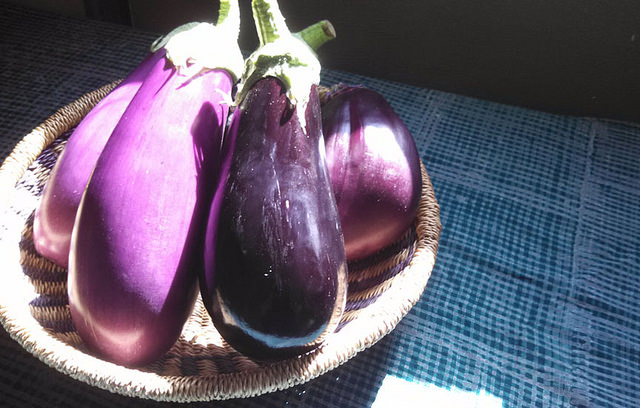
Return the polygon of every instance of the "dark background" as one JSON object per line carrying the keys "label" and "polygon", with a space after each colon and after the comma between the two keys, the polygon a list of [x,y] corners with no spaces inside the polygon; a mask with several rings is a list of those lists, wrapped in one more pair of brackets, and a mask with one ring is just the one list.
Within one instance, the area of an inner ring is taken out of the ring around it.
{"label": "dark background", "polygon": [[[420,0],[387,1],[377,0],[280,0],[280,5],[290,27],[296,31],[320,19],[329,19],[335,26],[339,38],[320,49],[322,66],[460,94],[557,113],[599,117],[640,122],[640,2],[628,0],[607,1],[601,0]],[[13,2],[74,16],[110,21],[162,33],[188,21],[216,21],[217,0],[12,0]],[[250,0],[241,0],[243,23],[241,46],[246,50],[252,50],[257,42],[249,9]]]}

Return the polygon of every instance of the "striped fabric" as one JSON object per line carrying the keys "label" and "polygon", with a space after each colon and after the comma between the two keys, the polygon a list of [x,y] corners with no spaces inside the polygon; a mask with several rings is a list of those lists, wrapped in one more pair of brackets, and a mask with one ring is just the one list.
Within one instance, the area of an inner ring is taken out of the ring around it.
{"label": "striped fabric", "polygon": [[[357,83],[376,89],[389,100],[413,134],[440,203],[443,227],[436,267],[420,302],[388,337],[344,365],[307,384],[257,398],[216,403],[220,407],[367,407],[375,403],[383,384],[399,384],[385,379],[396,378],[446,393],[485,396],[505,407],[640,407],[640,125],[555,115],[334,71],[324,71],[322,84]],[[0,7],[0,155],[3,160],[22,136],[56,110],[86,92],[124,76],[142,59],[155,34],[91,21],[67,19],[2,3]],[[0,334],[0,405],[19,407],[37,406],[148,407],[168,405],[107,393],[61,375],[24,351],[2,330]]]}

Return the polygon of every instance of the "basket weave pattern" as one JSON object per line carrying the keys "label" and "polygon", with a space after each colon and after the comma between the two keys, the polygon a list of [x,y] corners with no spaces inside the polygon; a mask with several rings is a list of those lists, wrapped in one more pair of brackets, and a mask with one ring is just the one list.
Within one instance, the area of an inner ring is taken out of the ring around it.
{"label": "basket weave pattern", "polygon": [[0,291],[0,320],[6,329],[22,346],[47,364],[70,376],[95,386],[126,395],[180,402],[247,397],[283,389],[308,381],[340,365],[390,332],[418,300],[428,280],[435,261],[440,230],[439,210],[428,175],[423,167],[423,193],[416,222],[399,241],[369,259],[349,265],[349,284],[347,305],[340,324],[319,349],[297,358],[266,364],[256,362],[240,354],[226,344],[215,329],[203,304],[199,299],[177,342],[164,357],[142,369],[129,369],[95,358],[86,352],[71,320],[66,289],[67,271],[37,254],[32,241],[33,214],[50,172],[63,148],[69,133],[92,107],[114,87],[114,83],[86,95],[60,110],[28,135],[19,143],[0,169],[0,188],[4,197],[0,209],[3,219],[0,231],[0,255],[9,261],[1,275],[4,282]]}

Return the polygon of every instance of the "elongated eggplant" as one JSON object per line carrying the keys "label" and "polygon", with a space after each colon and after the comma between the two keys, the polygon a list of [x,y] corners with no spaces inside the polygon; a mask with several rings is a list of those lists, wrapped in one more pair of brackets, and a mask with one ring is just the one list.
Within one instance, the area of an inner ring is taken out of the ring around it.
{"label": "elongated eggplant", "polygon": [[[200,281],[203,299],[217,329],[228,343],[242,353],[259,360],[284,358],[306,352],[319,345],[328,333],[335,329],[344,308],[346,293],[346,263],[343,240],[336,207],[325,164],[319,100],[316,88],[320,67],[314,54],[303,42],[290,34],[275,1],[253,1],[253,8],[262,46],[248,60],[239,99],[226,140],[232,153],[210,210],[205,243],[205,274]],[[292,62],[295,73],[281,64],[283,60]],[[280,54],[285,50],[295,50],[295,53]],[[275,73],[290,73],[277,78]]]}
{"label": "elongated eggplant", "polygon": [[329,93],[322,108],[323,123],[326,145],[326,160],[344,235],[347,257],[349,261],[365,258],[392,244],[409,228],[416,216],[421,194],[421,175],[420,160],[415,143],[408,129],[383,96],[373,90],[358,86],[341,86]]}
{"label": "elongated eggplant", "polygon": [[159,49],[150,55],[114,89],[93,108],[78,125],[69,138],[64,150],[53,169],[43,193],[41,203],[35,213],[33,234],[35,247],[38,253],[63,267],[67,267],[72,229],[81,197],[96,162],[110,135],[150,70],[159,60],[164,59],[165,53],[164,49]]}
{"label": "elongated eggplant", "polygon": [[[73,232],[69,265],[68,292],[72,319],[78,332],[89,350],[107,360],[127,366],[140,366],[159,358],[175,343],[192,309],[197,291],[197,270],[202,267],[202,245],[208,210],[219,170],[220,150],[234,79],[233,73],[217,64],[210,54],[236,43],[239,19],[238,2],[230,1],[230,14],[223,24],[197,26],[169,40],[166,54],[175,58],[158,61],[118,123],[98,160],[82,199]],[[236,45],[238,61],[233,65],[243,64]],[[215,30],[228,30],[227,38]],[[221,56],[228,59],[230,52],[224,51]],[[191,47],[186,53],[180,46]],[[187,64],[176,64],[176,60]]]}

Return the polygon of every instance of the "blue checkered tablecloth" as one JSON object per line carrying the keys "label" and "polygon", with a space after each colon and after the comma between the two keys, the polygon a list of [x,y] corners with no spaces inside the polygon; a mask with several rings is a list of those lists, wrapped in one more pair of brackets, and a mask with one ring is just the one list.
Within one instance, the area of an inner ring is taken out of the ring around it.
{"label": "blue checkered tablecloth", "polygon": [[[377,90],[389,100],[413,134],[440,203],[443,227],[436,267],[421,300],[391,334],[344,365],[307,384],[256,398],[189,406],[261,407],[379,407],[404,404],[403,397],[419,406],[546,407],[639,407],[640,397],[640,125],[556,115],[335,71],[324,71],[322,84],[359,83]],[[146,53],[146,47],[157,35],[123,27],[53,16],[4,3],[0,5],[0,147],[2,160],[22,136],[60,107],[91,90],[127,74]],[[30,406],[157,407],[168,405],[123,397],[79,383],[42,364],[0,330],[0,405],[23,407]]]}
{"label": "blue checkered tablecloth", "polygon": [[[341,73],[326,72],[324,82],[359,82],[377,89],[389,99],[411,130],[432,180],[441,208],[443,227],[436,269],[421,300],[384,344],[370,351],[362,361],[380,369],[381,377],[391,375],[419,383],[480,394],[486,392],[498,398],[505,407],[532,406],[640,407],[640,126],[600,120],[560,116]],[[346,366],[342,377],[353,376],[364,401],[374,401],[378,385],[364,369]]]}

